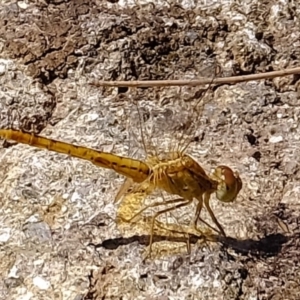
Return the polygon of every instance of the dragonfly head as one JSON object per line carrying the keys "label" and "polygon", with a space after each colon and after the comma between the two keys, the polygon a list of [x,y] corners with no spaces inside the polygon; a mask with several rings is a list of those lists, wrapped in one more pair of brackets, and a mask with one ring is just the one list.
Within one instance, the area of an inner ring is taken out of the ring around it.
{"label": "dragonfly head", "polygon": [[217,167],[213,173],[212,178],[218,182],[218,187],[216,193],[216,195],[217,199],[223,202],[233,202],[236,198],[238,194],[242,187],[242,181],[237,172],[233,172],[229,167],[221,165]]}

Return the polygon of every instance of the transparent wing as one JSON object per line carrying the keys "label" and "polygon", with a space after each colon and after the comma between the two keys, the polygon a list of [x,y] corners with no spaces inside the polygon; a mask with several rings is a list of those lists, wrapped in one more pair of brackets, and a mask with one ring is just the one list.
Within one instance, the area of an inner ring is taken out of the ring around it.
{"label": "transparent wing", "polygon": [[[116,221],[120,231],[126,235],[142,233],[144,234],[148,234],[150,229],[149,224],[149,217],[147,217],[142,213],[138,213],[143,210],[146,197],[154,191],[155,187],[149,180],[147,180],[140,184],[132,184],[131,191],[125,194],[120,202],[117,212],[117,219]],[[127,187],[128,182],[125,181],[118,194],[117,197],[121,198],[122,194]]]}

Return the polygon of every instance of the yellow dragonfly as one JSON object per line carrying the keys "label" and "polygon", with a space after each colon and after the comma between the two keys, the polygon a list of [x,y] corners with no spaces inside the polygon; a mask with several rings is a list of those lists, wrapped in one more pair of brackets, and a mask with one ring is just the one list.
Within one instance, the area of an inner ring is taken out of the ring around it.
{"label": "yellow dragonfly", "polygon": [[[87,160],[97,166],[104,168],[111,169],[127,178],[115,197],[116,201],[122,200],[119,206],[117,214],[117,220],[118,224],[130,223],[133,221],[145,211],[150,208],[155,208],[168,205],[169,207],[157,211],[148,222],[150,233],[149,253],[151,253],[154,231],[157,218],[161,215],[191,204],[195,198],[197,202],[195,216],[192,223],[195,229],[201,234],[202,232],[197,226],[198,220],[207,224],[200,216],[203,206],[205,206],[211,218],[217,227],[216,231],[225,237],[225,231],[215,216],[209,204],[210,199],[212,194],[216,194],[217,199],[223,202],[231,202],[235,200],[242,187],[242,182],[238,174],[228,167],[223,165],[217,167],[211,175],[207,175],[203,168],[191,157],[185,153],[184,149],[179,151],[167,152],[163,158],[154,155],[149,157],[144,161],[138,160],[67,143],[47,138],[33,134],[11,129],[0,129],[0,137],[9,140],[13,140],[20,143],[69,155],[75,157]],[[177,197],[173,199],[152,203],[143,207],[143,199],[158,189],[162,190]]]}

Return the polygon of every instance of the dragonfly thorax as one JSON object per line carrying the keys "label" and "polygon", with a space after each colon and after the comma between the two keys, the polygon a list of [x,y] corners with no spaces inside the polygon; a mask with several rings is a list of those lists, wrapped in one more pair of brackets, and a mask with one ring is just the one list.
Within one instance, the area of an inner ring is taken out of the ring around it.
{"label": "dragonfly thorax", "polygon": [[215,191],[217,188],[217,182],[214,180],[208,177],[203,168],[193,159],[188,155],[177,152],[170,152],[163,160],[156,157],[151,157],[149,160],[149,164],[152,170],[152,177],[151,179],[156,186],[171,194],[178,195],[186,199],[190,199],[197,198],[202,195],[206,191]]}

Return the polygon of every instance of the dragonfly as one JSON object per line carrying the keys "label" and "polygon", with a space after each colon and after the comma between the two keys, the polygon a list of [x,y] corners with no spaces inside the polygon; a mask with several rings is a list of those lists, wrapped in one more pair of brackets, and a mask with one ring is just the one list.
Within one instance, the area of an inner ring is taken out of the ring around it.
{"label": "dragonfly", "polygon": [[[148,222],[150,234],[149,249],[149,253],[151,254],[156,221],[162,215],[189,205],[195,200],[197,201],[196,209],[192,225],[195,230],[201,234],[203,234],[202,230],[198,228],[198,222],[208,223],[201,218],[201,212],[204,206],[217,228],[209,226],[220,234],[226,236],[224,229],[217,219],[209,204],[212,194],[215,194],[217,199],[224,203],[233,202],[237,197],[242,187],[242,181],[238,173],[233,171],[230,167],[223,165],[217,166],[213,173],[208,175],[202,167],[192,157],[185,153],[184,149],[176,151],[167,152],[162,156],[148,156],[145,161],[117,155],[44,137],[31,133],[10,129],[0,129],[0,137],[7,140],[12,140],[16,142],[86,160],[99,167],[113,170],[126,178],[115,197],[115,201],[120,203],[117,213],[117,222],[120,224],[129,224],[139,217],[142,213],[150,208],[158,208],[158,211],[153,214]],[[142,206],[143,200],[156,190],[162,190],[177,197],[168,200],[150,203],[149,205]],[[162,205],[166,208],[159,209]]]}

